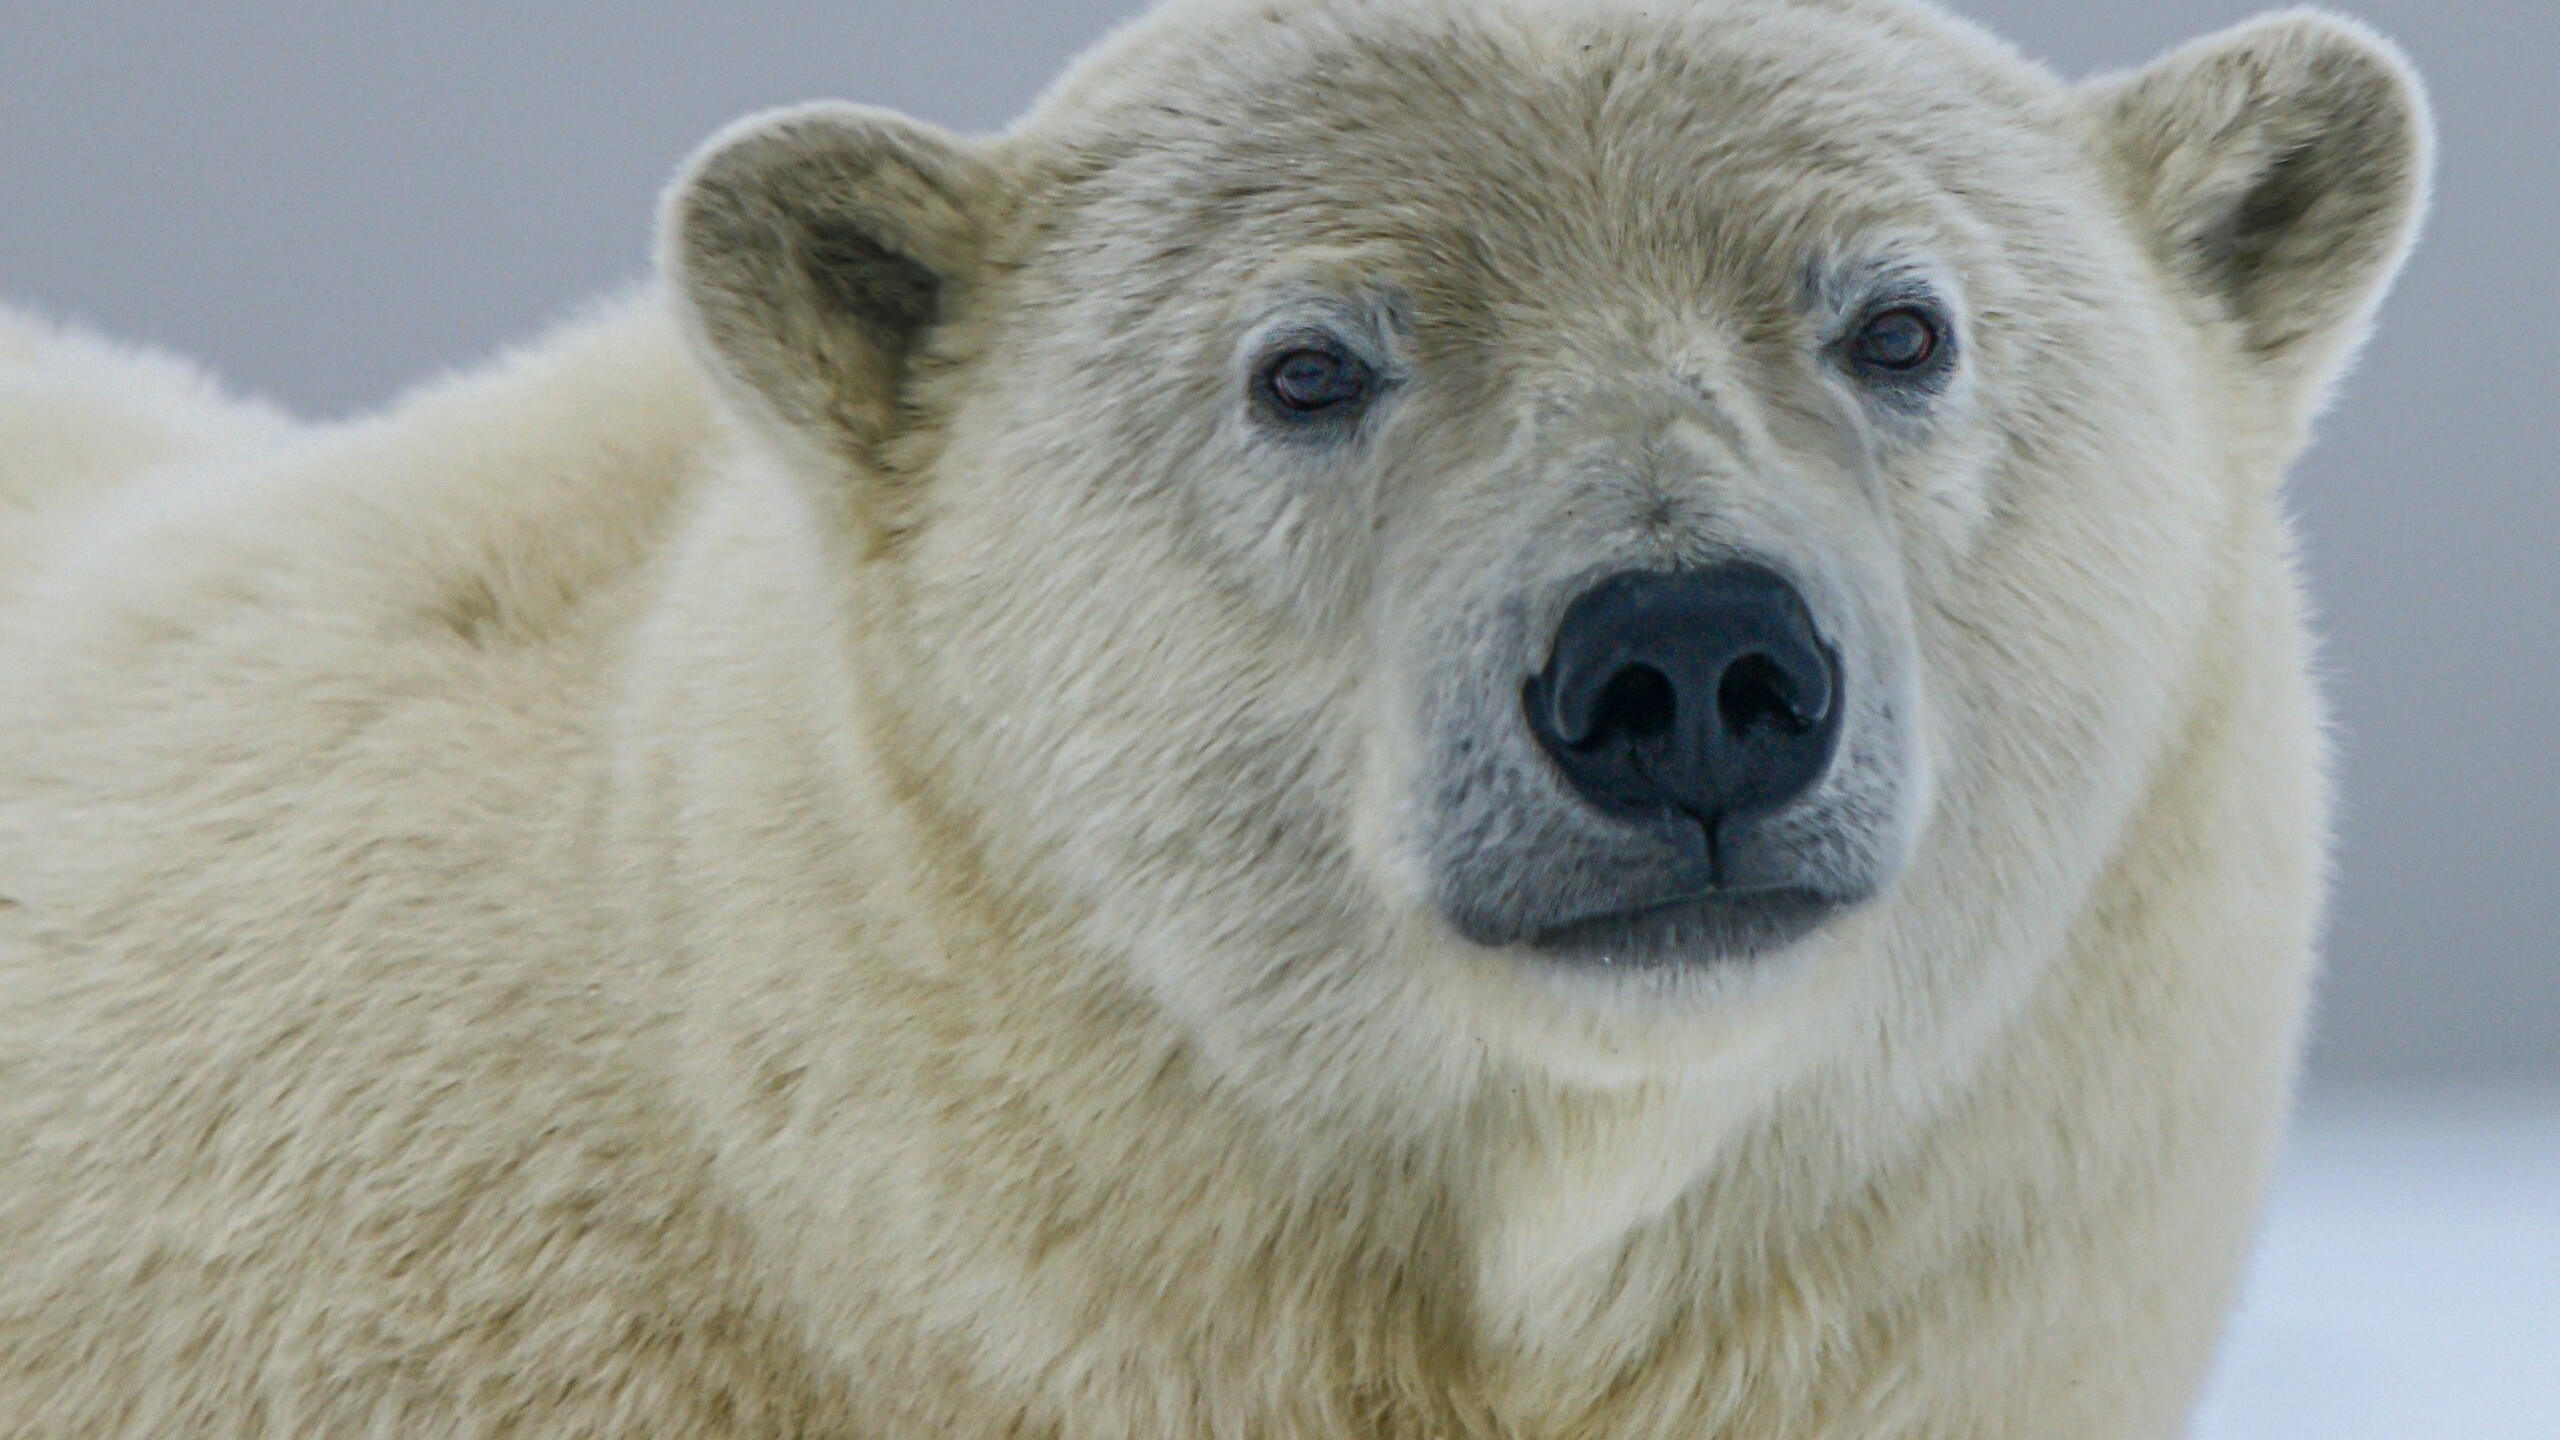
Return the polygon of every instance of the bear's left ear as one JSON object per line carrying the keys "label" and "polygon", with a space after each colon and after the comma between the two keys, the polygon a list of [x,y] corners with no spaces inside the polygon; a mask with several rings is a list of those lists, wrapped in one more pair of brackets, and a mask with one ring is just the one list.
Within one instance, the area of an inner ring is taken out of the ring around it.
{"label": "bear's left ear", "polygon": [[2309,410],[2364,338],[2375,309],[2407,253],[2426,205],[2433,141],[2422,87],[2406,61],[2389,42],[2353,22],[2307,10],[2266,16],[2177,50],[2140,72],[2092,81],[2085,94],[2098,125],[2103,156],[2162,259],[2178,277],[2227,314],[2245,351],[2266,366],[2280,399],[2298,415]]}
{"label": "bear's left ear", "polygon": [[741,401],[820,447],[871,465],[902,427],[911,362],[965,303],[978,279],[990,224],[1004,197],[999,175],[970,144],[933,127],[881,110],[824,102],[750,117],[712,139],[668,191],[660,220],[660,269],[698,352]]}

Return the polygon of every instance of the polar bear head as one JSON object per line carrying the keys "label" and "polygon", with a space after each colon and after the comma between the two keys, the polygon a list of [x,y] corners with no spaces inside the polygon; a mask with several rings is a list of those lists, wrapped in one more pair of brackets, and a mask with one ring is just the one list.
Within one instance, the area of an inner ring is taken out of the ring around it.
{"label": "polar bear head", "polygon": [[1032,952],[1069,957],[1177,1019],[1221,1071],[1277,1106],[1397,1108],[1465,1093],[1501,1066],[1597,1083],[1700,1074],[1759,1090],[1853,1048],[1918,1050],[1998,1007],[2057,948],[2163,748],[2197,705],[2196,657],[2235,571],[2236,514],[2264,500],[2402,255],[2421,206],[2428,140],[2412,79],[2387,46],[2343,21],[2288,14],[2205,41],[2138,73],[2070,87],[1937,11],[1885,0],[1202,1],[1167,8],[1106,44],[1005,136],[971,141],[883,112],[826,104],[757,117],[716,139],[671,191],[662,234],[668,286],[755,453],[816,495],[843,559],[861,690],[843,724],[895,771],[961,896]]}

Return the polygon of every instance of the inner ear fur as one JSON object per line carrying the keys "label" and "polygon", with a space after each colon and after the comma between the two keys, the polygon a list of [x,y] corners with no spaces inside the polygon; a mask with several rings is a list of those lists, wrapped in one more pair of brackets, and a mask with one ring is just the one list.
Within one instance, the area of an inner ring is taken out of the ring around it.
{"label": "inner ear fur", "polygon": [[2222,306],[2247,350],[2274,369],[2281,384],[2298,393],[2317,393],[2361,342],[2376,306],[2409,249],[2426,203],[2433,145],[2420,81],[2395,46],[2356,23],[2316,12],[2298,11],[2267,16],[2183,47],[2140,72],[2093,81],[2088,91],[2107,158],[2165,263],[2193,289]]}
{"label": "inner ear fur", "polygon": [[988,222],[1000,189],[992,168],[955,136],[889,112],[830,102],[768,113],[739,122],[709,142],[668,191],[660,222],[660,269],[697,348],[740,400],[828,449],[848,448],[858,460],[873,460],[900,429],[909,370],[931,332],[948,321],[978,279]]}

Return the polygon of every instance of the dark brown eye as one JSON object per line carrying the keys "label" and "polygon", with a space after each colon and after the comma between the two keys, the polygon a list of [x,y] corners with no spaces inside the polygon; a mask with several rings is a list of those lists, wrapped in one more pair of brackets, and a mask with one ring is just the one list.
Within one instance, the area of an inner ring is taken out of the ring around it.
{"label": "dark brown eye", "polygon": [[1345,352],[1328,346],[1310,346],[1286,351],[1265,365],[1260,384],[1273,408],[1287,418],[1311,418],[1351,408],[1366,398],[1374,387],[1375,376],[1366,364]]}
{"label": "dark brown eye", "polygon": [[1928,312],[1910,305],[1882,311],[1865,322],[1852,344],[1852,358],[1862,366],[1891,373],[1910,373],[1924,368],[1939,354],[1941,337],[1937,321]]}

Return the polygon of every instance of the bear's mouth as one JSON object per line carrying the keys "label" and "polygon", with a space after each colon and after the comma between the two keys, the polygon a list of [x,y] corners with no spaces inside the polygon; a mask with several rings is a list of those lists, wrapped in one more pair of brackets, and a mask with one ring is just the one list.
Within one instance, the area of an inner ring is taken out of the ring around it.
{"label": "bear's mouth", "polygon": [[1629,908],[1583,916],[1540,929],[1528,940],[1531,947],[1555,959],[1579,965],[1618,968],[1652,968],[1745,960],[1799,941],[1842,908],[1841,900],[1809,887],[1784,886],[1748,889],[1709,888]]}

